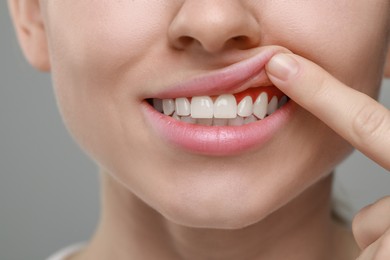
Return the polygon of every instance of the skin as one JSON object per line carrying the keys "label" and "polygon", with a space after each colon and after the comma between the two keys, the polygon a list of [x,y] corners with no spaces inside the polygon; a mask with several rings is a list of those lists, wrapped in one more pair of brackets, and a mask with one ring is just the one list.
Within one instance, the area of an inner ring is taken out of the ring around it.
{"label": "skin", "polygon": [[[351,235],[331,218],[330,192],[333,169],[353,150],[351,144],[361,150],[384,167],[390,170],[390,161],[382,154],[389,154],[390,141],[386,134],[390,126],[389,112],[371,99],[377,97],[382,76],[390,72],[385,66],[390,24],[389,16],[390,2],[386,0],[367,1],[363,0],[321,1],[190,0],[160,1],[112,1],[8,0],[20,44],[28,61],[38,70],[51,71],[58,104],[66,126],[85,152],[100,166],[102,179],[102,207],[101,220],[90,243],[71,259],[355,259],[359,253]],[[278,45],[284,54],[278,54],[267,64],[267,73],[274,84],[299,104],[292,121],[262,148],[229,158],[200,156],[181,151],[164,143],[151,130],[140,111],[141,101],[181,80],[230,65],[256,55],[260,46]],[[388,237],[390,223],[378,221],[377,215],[387,213],[389,202],[385,199],[376,206],[363,210],[354,223],[356,241],[362,251],[361,259],[372,259],[375,254],[389,254]]]}

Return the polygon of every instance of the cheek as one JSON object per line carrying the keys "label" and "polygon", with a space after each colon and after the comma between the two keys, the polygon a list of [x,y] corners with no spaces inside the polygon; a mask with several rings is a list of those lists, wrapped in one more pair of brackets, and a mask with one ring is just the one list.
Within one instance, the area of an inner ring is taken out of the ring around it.
{"label": "cheek", "polygon": [[105,1],[73,1],[55,2],[56,4],[49,5],[48,18],[49,24],[50,42],[55,60],[60,60],[62,64],[67,64],[74,72],[90,73],[97,75],[110,75],[110,72],[138,60],[154,46],[157,39],[161,38],[164,31],[162,21],[168,21],[162,14],[163,5],[149,4],[144,1],[115,1],[114,3]]}
{"label": "cheek", "polygon": [[[138,109],[133,102],[125,102],[132,98],[137,88],[137,80],[124,80],[124,75],[148,53],[156,46],[157,39],[162,36],[164,24],[160,21],[169,21],[161,16],[164,3],[141,1],[86,1],[48,1],[47,29],[49,34],[49,41],[54,84],[59,106],[65,122],[70,131],[84,149],[94,157],[105,158],[109,160],[114,160],[119,152],[124,135],[119,115],[134,121],[134,125],[139,124],[139,118],[132,119],[130,111]],[[145,139],[135,132],[134,142]],[[136,70],[130,73],[139,74]]]}

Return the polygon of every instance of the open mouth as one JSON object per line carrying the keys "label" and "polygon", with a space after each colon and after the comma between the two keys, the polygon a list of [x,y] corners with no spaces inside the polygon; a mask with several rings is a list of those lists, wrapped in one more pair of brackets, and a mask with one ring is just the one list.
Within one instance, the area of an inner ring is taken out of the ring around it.
{"label": "open mouth", "polygon": [[221,69],[217,70],[171,85],[166,86],[163,91],[147,96],[140,104],[147,123],[152,130],[156,143],[160,141],[169,149],[179,149],[191,153],[212,156],[230,156],[254,149],[260,149],[283,129],[287,126],[293,116],[296,106],[287,96],[272,84],[264,70],[266,62],[281,48],[269,46],[262,48],[256,56]]}
{"label": "open mouth", "polygon": [[271,115],[289,101],[289,98],[276,88],[272,86],[266,87],[249,88],[239,93],[231,94],[224,94],[217,96],[203,96],[185,97],[160,99],[156,98],[151,99],[147,99],[148,103],[153,106],[155,110],[172,118],[186,123],[209,126],[240,126],[261,120]]}

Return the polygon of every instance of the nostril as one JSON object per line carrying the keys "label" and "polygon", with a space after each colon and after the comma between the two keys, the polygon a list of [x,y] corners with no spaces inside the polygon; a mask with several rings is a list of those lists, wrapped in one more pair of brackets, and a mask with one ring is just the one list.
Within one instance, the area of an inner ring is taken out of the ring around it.
{"label": "nostril", "polygon": [[[249,49],[256,46],[254,45],[258,44],[255,42],[250,38],[244,35],[240,35],[238,36],[232,37],[222,46],[220,47],[225,48],[229,48],[227,49],[234,48],[244,50]],[[203,43],[199,41],[195,38],[190,36],[185,35],[180,37],[179,37],[175,43],[175,48],[180,49],[185,49],[189,47],[194,44],[202,46],[202,48],[209,49],[217,49],[221,48],[217,46],[205,46],[201,44]]]}
{"label": "nostril", "polygon": [[239,35],[241,36],[236,36],[231,38],[227,45],[231,47],[241,49],[243,50],[251,48],[256,46],[259,43],[252,41],[254,40],[244,35]]}
{"label": "nostril", "polygon": [[[189,47],[190,51],[194,51],[198,54],[200,47],[205,52],[213,54],[220,52],[229,44],[229,49],[238,48],[243,50],[257,47],[254,43],[259,41],[261,34],[261,28],[258,23],[259,17],[255,16],[253,11],[247,4],[243,4],[242,1],[226,1],[230,3],[221,4],[222,1],[205,1],[181,1],[182,3],[177,5],[177,10],[168,27],[168,38],[170,45],[180,49],[184,47]],[[249,46],[244,45],[249,42]]]}
{"label": "nostril", "polygon": [[238,42],[247,41],[247,37],[245,36],[235,36],[237,37],[233,37],[232,40]]}
{"label": "nostril", "polygon": [[188,36],[182,36],[178,38],[177,43],[177,47],[181,48],[185,48],[189,46],[194,40],[192,37]]}

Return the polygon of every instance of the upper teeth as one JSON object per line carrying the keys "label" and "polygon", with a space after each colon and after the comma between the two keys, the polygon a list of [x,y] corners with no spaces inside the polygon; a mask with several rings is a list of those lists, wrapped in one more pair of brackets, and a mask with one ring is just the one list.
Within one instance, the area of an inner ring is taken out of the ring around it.
{"label": "upper teeth", "polygon": [[254,111],[253,110],[253,101],[251,97],[249,96],[247,96],[243,99],[242,99],[238,105],[237,110],[237,115],[241,116],[242,117],[247,117],[251,115]]}
{"label": "upper teeth", "polygon": [[230,94],[220,95],[215,101],[214,104],[214,118],[224,118],[231,119],[236,117],[237,115],[237,104],[236,100],[234,96]]}
{"label": "upper teeth", "polygon": [[268,97],[267,93],[264,92],[259,95],[254,104],[253,113],[254,115],[260,119],[264,119],[267,113],[268,109]]}
{"label": "upper teeth", "polygon": [[[252,122],[258,119],[263,119],[268,115],[270,115],[287,102],[287,97],[283,96],[278,103],[277,95],[272,97],[268,103],[268,95],[266,92],[262,92],[253,103],[252,96],[245,96],[238,104],[234,95],[230,94],[224,94],[217,97],[214,102],[210,96],[202,96],[192,97],[190,101],[188,98],[164,99],[153,99],[153,104],[156,110],[168,115],[189,123],[195,123],[196,119],[210,119],[214,118],[214,125],[225,125],[229,118],[229,125],[240,125],[246,122]],[[201,123],[208,124],[210,123],[206,120],[196,120]]]}
{"label": "upper teeth", "polygon": [[201,97],[193,97],[191,101],[191,117],[194,118],[212,118],[214,115],[214,105],[212,99],[208,96],[205,96]]}

